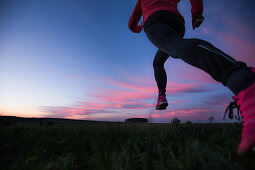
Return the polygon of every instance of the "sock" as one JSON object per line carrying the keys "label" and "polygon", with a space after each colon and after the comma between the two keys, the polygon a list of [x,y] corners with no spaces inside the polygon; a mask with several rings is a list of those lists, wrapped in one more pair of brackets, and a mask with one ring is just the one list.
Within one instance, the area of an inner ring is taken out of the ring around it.
{"label": "sock", "polygon": [[255,80],[255,75],[250,68],[246,67],[244,68],[242,68],[235,71],[230,75],[226,83],[226,86],[236,95],[243,90],[247,88],[252,85],[252,84]]}

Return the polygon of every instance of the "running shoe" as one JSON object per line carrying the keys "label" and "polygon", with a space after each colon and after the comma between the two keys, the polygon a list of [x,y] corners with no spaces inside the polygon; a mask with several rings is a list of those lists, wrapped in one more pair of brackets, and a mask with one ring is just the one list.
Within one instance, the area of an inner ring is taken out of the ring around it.
{"label": "running shoe", "polygon": [[[231,98],[236,102],[231,102],[231,106],[227,106],[233,110],[233,106],[238,108],[240,111],[243,121],[243,125],[241,141],[238,148],[237,153],[239,156],[243,155],[249,151],[255,152],[255,82],[253,82],[253,84],[249,87],[248,88],[243,90],[236,95]],[[251,69],[255,75],[255,67],[251,68]],[[230,111],[230,113],[233,112],[234,111]]]}
{"label": "running shoe", "polygon": [[160,95],[158,98],[156,108],[156,110],[166,110],[166,108],[168,105],[168,103],[166,99],[166,95]]}

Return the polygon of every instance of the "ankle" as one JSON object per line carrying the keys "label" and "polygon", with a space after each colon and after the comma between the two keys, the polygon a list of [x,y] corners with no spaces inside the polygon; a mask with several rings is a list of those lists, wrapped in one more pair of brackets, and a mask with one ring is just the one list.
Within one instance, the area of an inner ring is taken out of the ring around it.
{"label": "ankle", "polygon": [[255,80],[255,75],[250,69],[246,67],[238,70],[231,74],[227,81],[227,87],[236,95],[243,90],[247,88],[253,84]]}

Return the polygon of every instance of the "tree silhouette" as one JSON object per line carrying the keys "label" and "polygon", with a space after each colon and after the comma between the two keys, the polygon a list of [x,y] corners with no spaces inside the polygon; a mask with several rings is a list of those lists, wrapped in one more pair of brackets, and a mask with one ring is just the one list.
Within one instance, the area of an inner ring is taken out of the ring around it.
{"label": "tree silhouette", "polygon": [[181,121],[177,118],[175,116],[171,121],[172,124],[180,124]]}
{"label": "tree silhouette", "polygon": [[214,119],[215,118],[211,116],[210,118],[209,116],[209,120],[211,124],[212,123]]}
{"label": "tree silhouette", "polygon": [[192,124],[192,122],[191,121],[187,121],[186,124]]}

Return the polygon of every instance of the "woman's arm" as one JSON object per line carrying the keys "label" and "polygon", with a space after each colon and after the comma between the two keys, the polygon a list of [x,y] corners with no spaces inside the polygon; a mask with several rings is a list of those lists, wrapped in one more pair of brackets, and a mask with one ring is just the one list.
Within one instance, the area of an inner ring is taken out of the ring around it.
{"label": "woman's arm", "polygon": [[203,0],[190,0],[191,4],[192,8],[191,6],[192,19],[199,15],[201,15],[203,12]]}
{"label": "woman's arm", "polygon": [[136,5],[131,16],[129,20],[128,26],[131,31],[135,33],[140,33],[142,31],[143,27],[142,25],[138,25],[138,24],[140,20],[142,15],[141,4],[141,0],[138,0]]}
{"label": "woman's arm", "polygon": [[203,12],[203,0],[190,0],[191,4],[192,8],[191,6],[192,20],[192,26],[193,30],[196,28],[198,28],[204,20],[204,18],[202,14]]}

